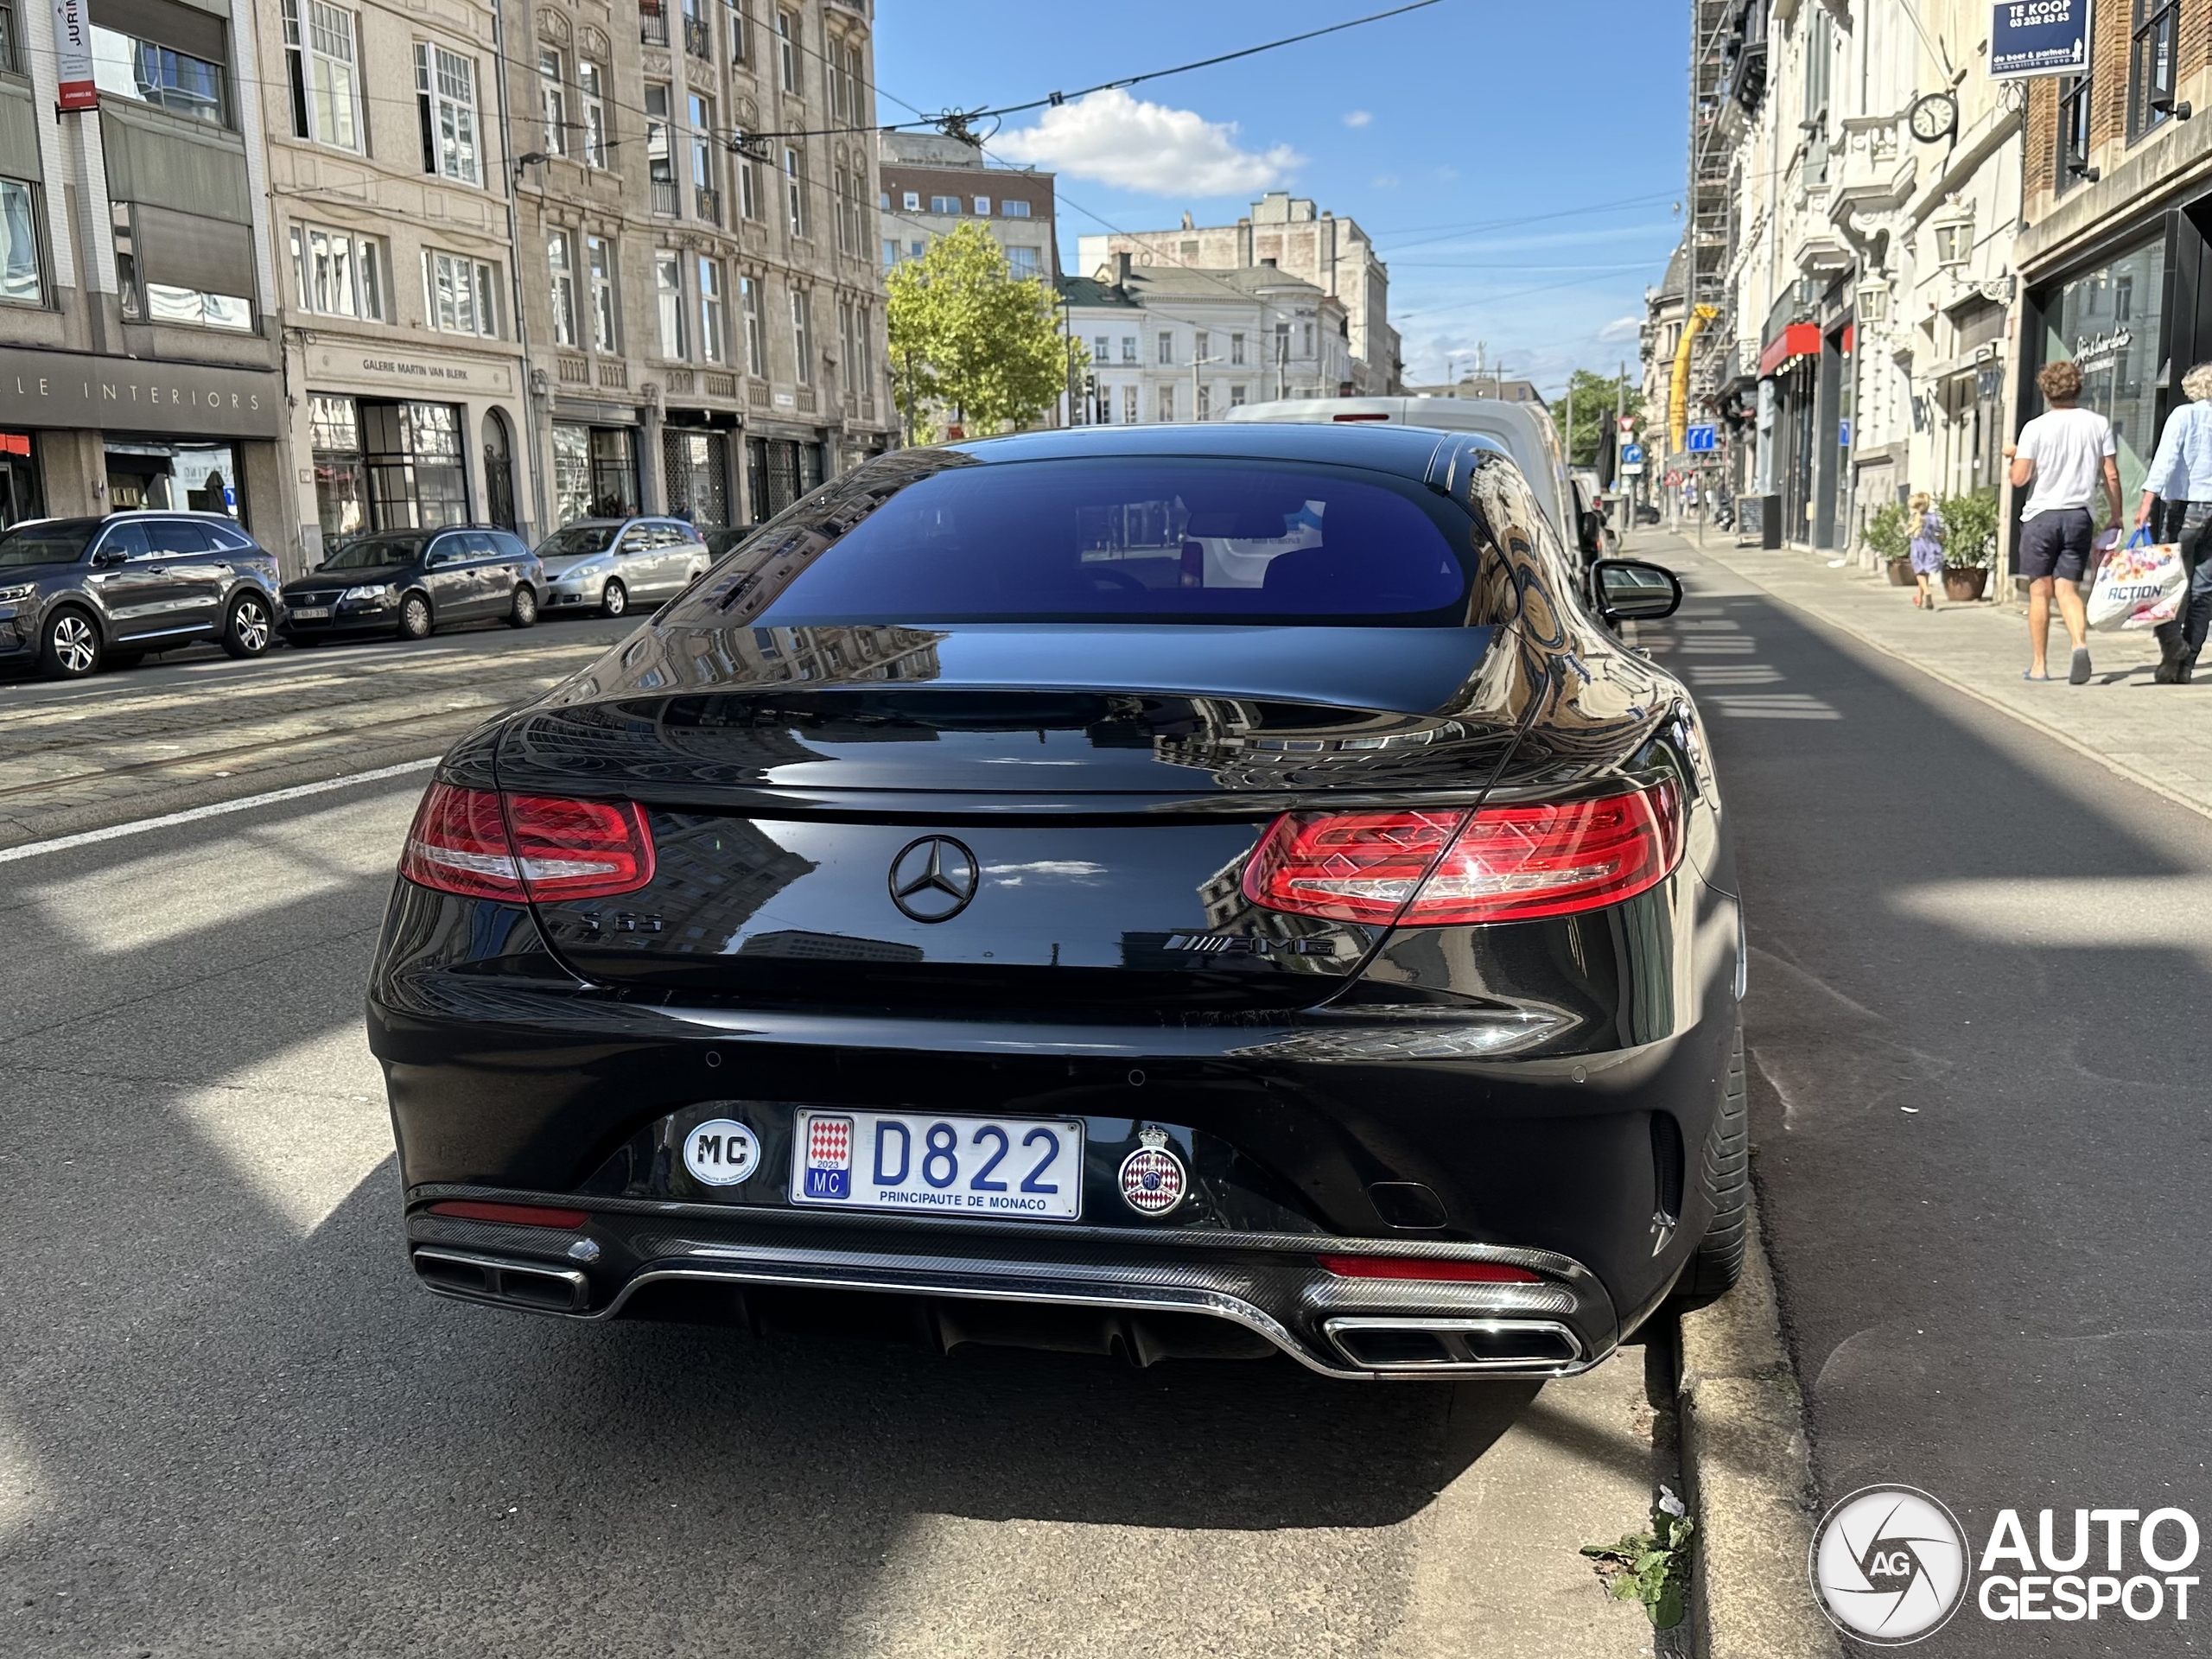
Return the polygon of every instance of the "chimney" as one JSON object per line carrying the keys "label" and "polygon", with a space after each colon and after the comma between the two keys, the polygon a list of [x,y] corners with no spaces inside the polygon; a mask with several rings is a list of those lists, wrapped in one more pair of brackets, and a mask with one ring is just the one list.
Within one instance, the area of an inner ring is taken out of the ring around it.
{"label": "chimney", "polygon": [[1131,276],[1132,254],[1127,251],[1115,252],[1112,258],[1111,276],[1112,284],[1117,288],[1126,288]]}
{"label": "chimney", "polygon": [[1274,257],[1263,257],[1259,262],[1260,266],[1269,269],[1278,268],[1278,259]]}

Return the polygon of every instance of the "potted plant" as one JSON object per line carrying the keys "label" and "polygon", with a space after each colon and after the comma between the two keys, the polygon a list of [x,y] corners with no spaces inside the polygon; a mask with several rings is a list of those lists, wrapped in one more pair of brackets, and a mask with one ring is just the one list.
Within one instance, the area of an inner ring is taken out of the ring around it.
{"label": "potted plant", "polygon": [[1943,584],[1946,596],[1954,602],[1970,602],[1983,598],[1995,556],[1999,524],[1998,498],[1994,490],[1980,490],[1942,499],[1936,506],[1944,528]]}
{"label": "potted plant", "polygon": [[1885,561],[1891,585],[1909,588],[1915,583],[1910,563],[1910,528],[1906,504],[1896,499],[1883,505],[1866,520],[1863,537],[1868,546]]}

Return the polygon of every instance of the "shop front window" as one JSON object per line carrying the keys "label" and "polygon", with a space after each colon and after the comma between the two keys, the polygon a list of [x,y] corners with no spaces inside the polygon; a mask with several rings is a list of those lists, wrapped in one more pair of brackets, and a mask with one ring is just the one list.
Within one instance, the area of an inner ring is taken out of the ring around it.
{"label": "shop front window", "polygon": [[461,410],[447,404],[382,402],[364,399],[358,404],[366,468],[371,523],[373,529],[428,528],[469,521],[465,461],[465,433]]}
{"label": "shop front window", "polygon": [[701,526],[719,526],[729,524],[727,474],[728,441],[724,434],[668,429],[664,430],[664,472],[670,512]]}
{"label": "shop front window", "polygon": [[359,534],[369,528],[365,463],[362,452],[359,416],[353,398],[310,394],[310,434],[319,522],[326,546],[344,537]]}
{"label": "shop front window", "polygon": [[747,439],[747,484],[754,523],[765,521],[823,483],[824,470],[822,444],[755,437]]}
{"label": "shop front window", "polygon": [[24,519],[45,516],[42,494],[34,455],[32,438],[29,432],[0,431],[0,526],[10,525]]}
{"label": "shop front window", "polygon": [[638,512],[637,475],[632,431],[626,428],[590,426],[575,423],[554,423],[556,509],[556,522],[562,525],[583,518],[619,518],[632,516]]}
{"label": "shop front window", "polygon": [[2157,440],[2158,369],[2162,359],[2164,239],[2153,238],[2101,267],[2061,283],[2053,300],[2045,306],[2044,362],[2071,359],[2083,374],[2082,404],[2104,415],[2113,424],[2124,501],[2137,499]]}

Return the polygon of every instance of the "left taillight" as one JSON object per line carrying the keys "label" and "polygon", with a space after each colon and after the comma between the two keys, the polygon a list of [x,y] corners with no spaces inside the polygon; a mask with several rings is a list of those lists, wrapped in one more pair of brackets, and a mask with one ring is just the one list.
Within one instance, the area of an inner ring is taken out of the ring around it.
{"label": "left taillight", "polygon": [[1267,908],[1343,921],[1416,925],[1471,925],[1562,915],[1619,902],[1657,884],[1674,868],[1681,845],[1681,801],[1677,785],[1664,781],[1648,789],[1589,799],[1489,806],[1469,818],[1451,811],[1293,813],[1274,820],[1248,861],[1242,883],[1245,898]]}
{"label": "left taillight", "polygon": [[423,887],[465,896],[518,902],[529,899],[544,901],[606,897],[638,890],[652,882],[654,868],[653,844],[642,813],[634,804],[501,793],[433,784],[421,804],[402,853],[400,874]]}

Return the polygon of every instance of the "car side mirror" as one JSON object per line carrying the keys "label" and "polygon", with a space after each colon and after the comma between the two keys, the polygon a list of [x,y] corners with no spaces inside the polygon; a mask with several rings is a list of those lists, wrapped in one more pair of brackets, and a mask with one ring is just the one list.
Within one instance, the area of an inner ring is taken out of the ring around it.
{"label": "car side mirror", "polygon": [[1605,516],[1596,509],[1586,509],[1580,514],[1579,527],[1581,550],[1593,556],[1602,553]]}
{"label": "car side mirror", "polygon": [[97,569],[110,569],[120,567],[127,563],[127,555],[119,549],[103,549],[94,554],[91,561],[92,567]]}
{"label": "car side mirror", "polygon": [[1673,614],[1682,602],[1683,590],[1676,575],[1664,567],[1642,560],[1613,558],[1596,560],[1590,569],[1593,597],[1599,615],[1611,624],[1629,620],[1656,620]]}

